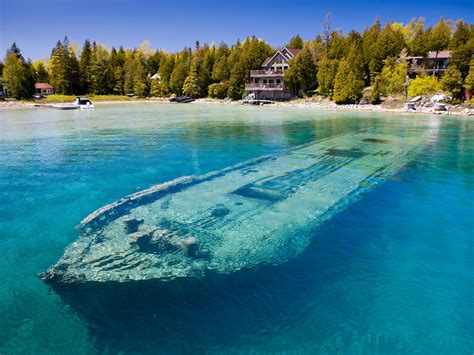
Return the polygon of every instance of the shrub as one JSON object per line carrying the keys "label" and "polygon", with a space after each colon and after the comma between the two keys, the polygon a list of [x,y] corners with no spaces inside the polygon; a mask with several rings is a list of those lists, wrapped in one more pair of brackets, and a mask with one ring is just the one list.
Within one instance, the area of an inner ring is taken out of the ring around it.
{"label": "shrub", "polygon": [[380,76],[380,89],[381,93],[385,96],[397,94],[402,94],[404,91],[404,87],[406,79],[408,66],[404,63],[396,64],[394,60],[389,58],[383,68],[382,72]]}
{"label": "shrub", "polygon": [[441,91],[441,86],[437,78],[432,76],[428,76],[420,76],[412,80],[408,88],[408,95],[412,97],[420,95],[432,94]]}
{"label": "shrub", "polygon": [[229,88],[229,84],[226,82],[220,82],[222,83],[217,83],[211,84],[208,88],[208,93],[209,97],[214,98],[223,99],[227,97],[227,93]]}

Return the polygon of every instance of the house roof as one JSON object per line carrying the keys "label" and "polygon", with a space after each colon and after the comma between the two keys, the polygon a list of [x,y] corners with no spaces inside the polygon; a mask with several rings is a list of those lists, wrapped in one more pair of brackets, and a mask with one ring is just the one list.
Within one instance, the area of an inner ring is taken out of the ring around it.
{"label": "house roof", "polygon": [[[451,51],[444,50],[446,51],[439,51],[438,54],[436,51],[432,51],[428,52],[427,57],[427,58],[432,59],[438,58],[439,59],[450,58],[451,56]],[[437,55],[435,54],[437,53]]]}
{"label": "house roof", "polygon": [[35,83],[35,88],[38,89],[53,89],[53,86],[51,84],[47,83]]}
{"label": "house roof", "polygon": [[[284,47],[281,49],[276,51],[274,55],[265,59],[265,60],[262,65],[264,67],[279,53],[285,58],[288,60],[292,59],[298,55],[301,51],[301,49]],[[290,55],[285,54],[285,53],[289,53]]]}
{"label": "house roof", "polygon": [[295,57],[303,50],[296,48],[287,48],[289,52],[291,52],[293,56],[294,57]]}

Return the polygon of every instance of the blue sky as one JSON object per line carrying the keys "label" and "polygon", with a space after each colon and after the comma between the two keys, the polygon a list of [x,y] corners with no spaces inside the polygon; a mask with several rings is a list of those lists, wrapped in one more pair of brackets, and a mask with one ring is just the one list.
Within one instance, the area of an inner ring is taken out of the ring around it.
{"label": "blue sky", "polygon": [[306,39],[313,38],[322,31],[322,22],[325,14],[330,11],[333,16],[333,27],[346,32],[353,28],[361,31],[372,24],[377,15],[382,21],[391,20],[407,23],[412,17],[425,17],[428,23],[435,23],[440,17],[456,19],[461,18],[470,23],[474,22],[474,0],[401,0],[391,1],[361,0],[348,2],[342,1],[296,0],[288,1],[276,0],[270,1],[182,0],[178,1],[112,0],[84,0],[78,1],[62,0],[0,0],[0,58],[15,40],[25,56],[34,59],[48,57],[56,41],[67,35],[71,41],[76,42],[81,46],[86,38],[93,39],[110,47],[122,45],[128,48],[135,48],[144,40],[150,40],[154,48],[163,48],[172,52],[194,44],[195,40],[218,43],[222,40],[231,44],[238,38],[242,39],[253,34],[276,46],[285,44],[292,35],[299,33]]}

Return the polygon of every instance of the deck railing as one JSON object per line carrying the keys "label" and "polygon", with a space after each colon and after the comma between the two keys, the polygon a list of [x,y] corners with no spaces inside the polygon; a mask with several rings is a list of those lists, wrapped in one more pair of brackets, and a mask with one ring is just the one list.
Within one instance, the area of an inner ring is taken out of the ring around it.
{"label": "deck railing", "polygon": [[283,83],[276,84],[274,83],[246,83],[245,86],[245,90],[275,90],[275,91],[284,89],[284,87]]}
{"label": "deck railing", "polygon": [[285,73],[281,70],[251,70],[250,73],[251,77],[258,77],[263,76],[261,77],[270,76],[283,76],[284,74]]}

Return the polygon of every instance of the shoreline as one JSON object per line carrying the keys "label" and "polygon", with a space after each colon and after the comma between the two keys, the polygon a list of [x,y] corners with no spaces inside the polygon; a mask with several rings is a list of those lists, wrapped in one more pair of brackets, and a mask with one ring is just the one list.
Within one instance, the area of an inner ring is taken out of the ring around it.
{"label": "shoreline", "polygon": [[[399,105],[395,107],[384,107],[383,104],[376,105],[370,104],[352,104],[338,105],[327,99],[320,99],[319,101],[298,99],[284,102],[276,102],[272,104],[260,106],[254,105],[256,107],[302,108],[306,109],[355,112],[393,113],[404,114],[434,114],[442,116],[461,116],[470,117],[474,116],[474,109],[465,108],[448,105],[446,111],[436,111],[431,107],[423,107],[416,110],[409,110]],[[168,98],[145,98],[143,99],[119,100],[106,100],[94,102],[95,106],[119,104],[175,104],[168,101]],[[16,109],[47,108],[37,105],[44,105],[40,102],[10,101],[0,101],[0,110]],[[245,106],[241,102],[207,98],[201,98],[189,103],[193,104],[233,105]]]}

